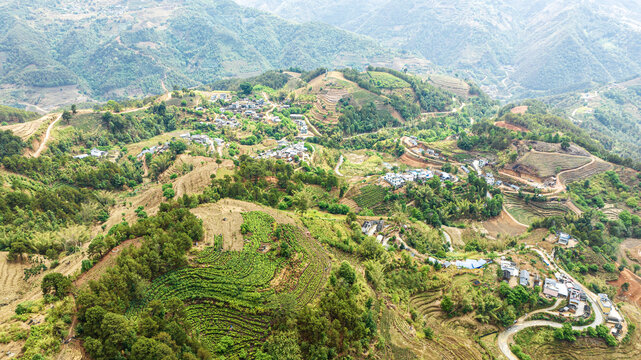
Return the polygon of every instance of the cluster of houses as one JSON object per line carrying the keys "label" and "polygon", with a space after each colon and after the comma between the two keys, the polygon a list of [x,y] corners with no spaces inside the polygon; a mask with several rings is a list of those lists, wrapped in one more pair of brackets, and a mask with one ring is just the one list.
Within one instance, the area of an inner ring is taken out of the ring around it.
{"label": "cluster of houses", "polygon": [[149,148],[143,149],[137,156],[138,159],[140,159],[149,154],[153,155],[157,153],[161,153],[167,151],[169,148],[169,143],[167,142],[161,145],[156,145]]}
{"label": "cluster of houses", "polygon": [[225,115],[224,114],[217,117],[214,121],[214,123],[219,127],[226,127],[235,128],[240,126],[240,124],[236,118],[235,117],[231,118],[229,118]]}
{"label": "cluster of houses", "polygon": [[512,278],[518,278],[518,284],[527,287],[532,286],[536,286],[540,285],[540,280],[539,276],[535,274],[531,279],[530,273],[524,269],[520,270],[515,263],[507,260],[501,260],[500,265],[503,275],[503,279],[508,280],[508,281]]}
{"label": "cluster of houses", "polygon": [[[433,149],[425,148],[426,149],[421,148],[419,151],[421,155],[434,157],[439,158],[440,154],[434,150]],[[415,136],[409,136],[406,141],[410,147],[418,147],[419,145],[418,138]]]}
{"label": "cluster of houses", "polygon": [[290,144],[287,140],[283,139],[278,141],[279,147],[275,149],[266,151],[258,155],[258,159],[269,159],[267,158],[283,159],[291,162],[297,157],[305,161],[309,160],[308,150],[305,146],[304,142],[292,143]]}
{"label": "cluster of houses", "polygon": [[407,182],[425,181],[431,179],[434,175],[431,170],[423,169],[413,169],[407,171],[403,173],[388,173],[383,176],[383,180],[389,184],[394,188],[400,188],[404,186]]}
{"label": "cluster of houses", "polygon": [[298,126],[300,136],[301,135],[308,135],[308,128],[307,124],[304,119],[304,116],[299,114],[292,114],[290,116],[293,122]]}
{"label": "cluster of houses", "polygon": [[468,175],[471,171],[475,171],[479,176],[483,177],[488,185],[493,186],[502,186],[504,185],[516,191],[520,191],[520,187],[516,185],[504,182],[496,179],[494,174],[490,172],[483,172],[483,168],[490,164],[487,159],[482,158],[480,159],[473,160],[471,166],[462,165],[461,168]]}
{"label": "cluster of houses", "polygon": [[228,111],[235,114],[239,114],[244,113],[247,117],[249,113],[249,115],[256,114],[262,111],[262,107],[266,104],[264,99],[252,100],[245,99],[243,100],[237,101],[227,106],[220,109],[223,113]]}
{"label": "cluster of houses", "polygon": [[90,156],[92,157],[99,158],[105,157],[109,154],[108,153],[107,151],[103,151],[96,148],[92,148],[89,154],[83,154],[77,155],[72,158],[77,159],[83,159]]}
{"label": "cluster of houses", "polygon": [[213,102],[217,101],[218,100],[224,101],[226,102],[231,101],[232,97],[231,94],[227,93],[215,93],[210,97],[210,101]]}
{"label": "cluster of houses", "polygon": [[570,241],[573,240],[572,236],[566,233],[560,232],[561,233],[557,233],[557,243],[560,245],[568,246]]}
{"label": "cluster of houses", "polygon": [[[619,312],[613,304],[611,300],[609,299],[608,295],[603,293],[596,294],[599,298],[598,305],[601,310],[606,316],[607,322],[615,324],[621,324],[623,321],[623,319]],[[619,333],[621,330],[621,328],[615,326],[615,328]],[[615,336],[619,335],[617,333]]]}

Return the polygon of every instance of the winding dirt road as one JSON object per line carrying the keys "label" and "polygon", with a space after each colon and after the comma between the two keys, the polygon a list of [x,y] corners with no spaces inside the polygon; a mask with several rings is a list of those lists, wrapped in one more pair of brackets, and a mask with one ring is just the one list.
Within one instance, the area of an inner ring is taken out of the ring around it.
{"label": "winding dirt road", "polygon": [[35,158],[39,157],[42,152],[46,147],[46,145],[50,138],[51,132],[56,123],[61,119],[63,113],[59,113],[61,114],[58,114],[55,120],[49,125],[47,129],[44,137],[37,150],[34,152],[33,157]]}

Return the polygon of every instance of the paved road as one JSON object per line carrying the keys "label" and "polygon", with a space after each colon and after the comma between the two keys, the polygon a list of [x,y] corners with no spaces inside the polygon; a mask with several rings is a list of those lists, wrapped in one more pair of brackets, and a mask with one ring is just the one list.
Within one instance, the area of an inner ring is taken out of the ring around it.
{"label": "paved road", "polygon": [[[513,335],[522,330],[527,328],[549,326],[555,328],[561,328],[564,324],[544,320],[524,321],[529,314],[517,320],[517,323],[509,327],[499,335],[497,340],[499,348],[503,354],[510,360],[519,360],[511,351],[509,345],[509,340]],[[573,326],[572,328],[579,331],[602,324],[604,321],[604,316],[600,309],[597,305],[598,297],[573,278],[562,269],[557,266],[551,256],[541,250],[533,248],[533,250],[549,263],[551,268],[567,276],[587,294],[587,298],[592,308],[595,315],[595,319],[591,324],[582,326]],[[554,307],[537,311],[540,312],[550,311],[558,306],[560,300],[558,300]]]}

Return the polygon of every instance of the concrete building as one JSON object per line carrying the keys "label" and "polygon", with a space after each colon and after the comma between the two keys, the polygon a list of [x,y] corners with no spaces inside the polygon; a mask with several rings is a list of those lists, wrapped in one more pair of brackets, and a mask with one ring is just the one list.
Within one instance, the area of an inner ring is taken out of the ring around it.
{"label": "concrete building", "polygon": [[543,294],[552,297],[558,297],[559,293],[557,283],[554,279],[548,278],[546,278],[544,282],[543,290]]}
{"label": "concrete building", "polygon": [[530,276],[528,271],[526,270],[521,270],[519,280],[519,284],[526,287],[529,286],[529,278]]}
{"label": "concrete building", "polygon": [[563,245],[568,245],[569,241],[571,240],[571,236],[569,234],[565,233],[559,233],[558,236],[558,244]]}
{"label": "concrete building", "polygon": [[598,304],[600,308],[605,315],[609,314],[613,307],[612,303],[609,298],[607,294],[601,293],[598,294],[599,299]]}
{"label": "concrete building", "polygon": [[90,153],[91,156],[101,158],[99,157],[107,156],[108,152],[106,151],[102,151],[96,148],[93,148]]}
{"label": "concrete building", "polygon": [[512,277],[515,277],[519,275],[519,273],[518,268],[517,268],[515,263],[508,261],[501,261],[500,265],[503,272],[503,278],[507,280],[508,280]]}

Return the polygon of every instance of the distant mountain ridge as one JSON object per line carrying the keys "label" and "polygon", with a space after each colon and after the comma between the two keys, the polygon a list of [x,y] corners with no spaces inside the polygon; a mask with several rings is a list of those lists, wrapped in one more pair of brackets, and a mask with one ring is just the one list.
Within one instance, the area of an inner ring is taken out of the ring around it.
{"label": "distant mountain ridge", "polygon": [[41,88],[60,88],[65,91],[76,91],[90,98],[101,99],[144,95],[164,91],[163,86],[192,86],[229,76],[256,74],[268,69],[294,66],[309,69],[322,66],[365,64],[372,58],[387,58],[390,54],[371,40],[319,23],[300,25],[254,9],[244,8],[229,0],[161,1],[142,0],[134,3],[122,0],[101,0],[89,2],[73,0],[58,4],[42,0],[27,2],[13,1],[0,7],[0,16],[4,19],[0,24],[0,99],[9,104],[18,103],[31,94],[41,96]]}
{"label": "distant mountain ridge", "polygon": [[375,0],[371,1],[261,0],[235,0],[241,4],[273,12],[285,18],[303,22],[320,21],[381,40],[385,44],[416,52],[436,64],[453,70],[467,72],[479,82],[493,95],[525,97],[570,91],[591,86],[595,83],[605,83],[630,78],[641,73],[641,3],[630,0],[575,0],[536,0],[532,1],[514,0]]}

